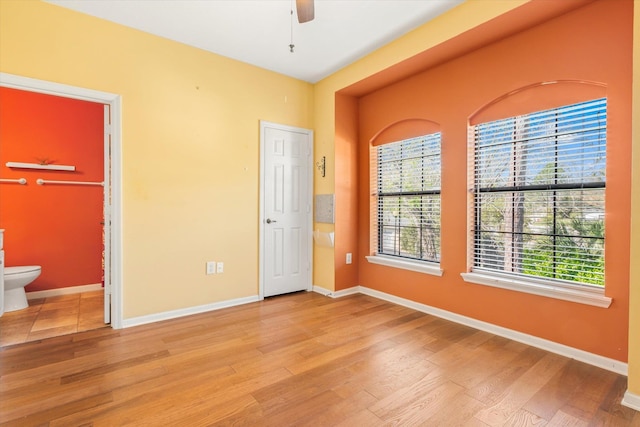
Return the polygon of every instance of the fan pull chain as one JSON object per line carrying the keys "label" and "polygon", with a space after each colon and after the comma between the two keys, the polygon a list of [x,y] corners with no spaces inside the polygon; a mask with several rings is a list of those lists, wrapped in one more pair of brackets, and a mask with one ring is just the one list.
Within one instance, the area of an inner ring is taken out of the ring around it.
{"label": "fan pull chain", "polygon": [[290,52],[293,53],[294,53],[294,48],[295,46],[293,42],[293,0],[291,2],[290,17],[292,18],[290,19],[291,31],[291,40],[289,46]]}

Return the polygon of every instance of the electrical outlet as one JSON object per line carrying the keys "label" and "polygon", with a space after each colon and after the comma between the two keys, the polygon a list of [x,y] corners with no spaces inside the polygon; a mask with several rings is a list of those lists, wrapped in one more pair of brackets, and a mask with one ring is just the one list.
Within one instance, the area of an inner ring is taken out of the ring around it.
{"label": "electrical outlet", "polygon": [[352,262],[352,253],[347,253],[346,256],[346,264],[351,264]]}
{"label": "electrical outlet", "polygon": [[222,262],[218,262],[216,272],[219,273],[223,273],[224,271],[224,263]]}
{"label": "electrical outlet", "polygon": [[216,262],[214,261],[209,261],[211,262],[206,262],[206,274],[208,275],[217,273],[216,272]]}

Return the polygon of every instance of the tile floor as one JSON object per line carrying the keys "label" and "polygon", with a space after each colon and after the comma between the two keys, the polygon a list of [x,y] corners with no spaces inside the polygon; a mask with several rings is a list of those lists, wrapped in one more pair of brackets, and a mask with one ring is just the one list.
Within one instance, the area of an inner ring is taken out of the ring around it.
{"label": "tile floor", "polygon": [[103,290],[90,292],[50,297],[30,300],[28,309],[5,313],[0,319],[0,346],[5,346],[83,331],[105,327],[103,319]]}

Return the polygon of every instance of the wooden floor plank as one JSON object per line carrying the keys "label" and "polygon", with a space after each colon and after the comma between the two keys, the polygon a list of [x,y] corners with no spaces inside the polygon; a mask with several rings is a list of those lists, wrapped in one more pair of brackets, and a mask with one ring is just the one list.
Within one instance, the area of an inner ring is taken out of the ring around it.
{"label": "wooden floor plank", "polygon": [[589,366],[579,361],[571,360],[546,383],[522,408],[546,420],[551,421],[556,413],[561,410],[572,397],[577,389],[581,388],[584,381],[590,370]]}
{"label": "wooden floor plank", "polygon": [[[512,341],[360,294],[334,299],[311,293],[297,293],[226,309],[121,330],[101,329],[0,348],[0,426],[211,426],[377,426],[400,425],[485,427],[490,426],[640,426],[640,414],[619,404],[626,387],[626,377]],[[61,299],[56,310],[64,310],[68,301]]]}
{"label": "wooden floor plank", "polygon": [[[548,421],[530,412],[525,409],[520,408],[511,415],[504,425],[512,427],[542,427],[551,425]],[[563,415],[554,421],[558,427],[568,420],[564,418],[564,413]]]}
{"label": "wooden floor plank", "polygon": [[332,360],[367,347],[376,342],[380,342],[388,339],[403,332],[420,326],[429,320],[426,316],[421,316],[415,317],[410,314],[406,322],[394,325],[376,333],[372,333],[354,340],[348,340],[341,345],[333,347],[332,349],[312,357],[308,357],[303,361],[288,368],[295,374],[301,373],[329,362]]}
{"label": "wooden floor plank", "polygon": [[444,381],[433,387],[410,387],[408,390],[415,392],[412,397],[404,393],[402,401],[398,400],[394,400],[391,405],[387,405],[379,409],[376,404],[372,406],[372,410],[375,414],[386,422],[395,425],[427,425],[430,419],[434,417],[453,401],[464,389],[460,386],[450,381]]}
{"label": "wooden floor plank", "polygon": [[366,409],[346,418],[342,421],[336,424],[337,427],[346,427],[361,426],[376,427],[386,425],[389,423],[385,423],[368,409]]}
{"label": "wooden floor plank", "polygon": [[525,347],[520,354],[501,370],[472,387],[466,393],[488,405],[494,404],[505,394],[507,389],[515,383],[528,370],[544,357],[546,353],[542,350],[530,347]]}
{"label": "wooden floor plank", "polygon": [[501,399],[493,405],[478,412],[475,417],[491,426],[502,426],[509,418],[526,404],[530,399],[534,395],[561,369],[568,363],[568,359],[552,354],[547,354],[537,363],[526,372],[515,382],[509,387]]}
{"label": "wooden floor plank", "polygon": [[[305,417],[298,422],[298,425],[311,427],[322,426],[332,426],[342,422],[345,418],[349,418],[355,416],[376,401],[374,397],[365,391],[360,391],[351,395],[346,399],[342,397],[332,405],[324,407],[322,411],[318,413],[313,417]],[[351,424],[354,425],[365,425],[363,424]]]}
{"label": "wooden floor plank", "polygon": [[461,426],[467,424],[479,410],[484,409],[484,404],[464,393],[459,393],[449,400],[445,405],[441,405],[436,412],[425,421],[425,425],[440,426]]}
{"label": "wooden floor plank", "polygon": [[[37,409],[22,417],[17,417],[8,422],[3,422],[2,426],[32,426],[47,425],[49,422],[67,414],[81,412],[87,409],[95,407],[112,401],[111,393],[105,393],[92,395],[75,400],[42,410]],[[0,418],[0,422],[2,422],[3,418]]]}
{"label": "wooden floor plank", "polygon": [[[365,390],[376,398],[381,399],[417,381],[427,375],[427,373],[437,368],[424,357],[430,353],[423,349],[423,341],[416,339],[416,340],[398,345],[394,345],[385,350],[379,351],[372,357],[368,357],[349,366],[351,374],[348,381],[335,390],[345,398],[356,393],[360,390]],[[372,372],[377,373],[372,376]]]}
{"label": "wooden floor plank", "polygon": [[616,381],[620,376],[612,372],[603,370],[595,370],[587,365],[587,372],[584,373],[583,384],[587,384],[587,386],[576,389],[569,398],[566,403],[561,409],[565,413],[581,419],[590,419],[595,417],[595,415],[599,410],[609,392],[612,388],[621,386]]}

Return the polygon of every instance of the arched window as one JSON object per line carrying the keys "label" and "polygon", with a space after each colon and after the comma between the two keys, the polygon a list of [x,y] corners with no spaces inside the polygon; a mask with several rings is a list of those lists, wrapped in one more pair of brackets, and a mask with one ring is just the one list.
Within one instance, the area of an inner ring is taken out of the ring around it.
{"label": "arched window", "polygon": [[[403,121],[385,129],[372,142],[370,157],[371,173],[371,251],[377,260],[368,259],[372,262],[380,261],[380,257],[394,259],[405,262],[440,263],[440,235],[441,149],[441,134],[437,126],[432,122],[417,119]],[[407,138],[399,140],[391,139],[402,136]],[[405,137],[416,133],[420,136]],[[403,266],[396,264],[386,263],[386,265]]]}
{"label": "arched window", "polygon": [[589,299],[592,291],[596,305],[609,305],[604,296],[604,274],[605,204],[607,133],[607,98],[599,97],[500,119],[477,122],[470,127],[470,198],[471,239],[470,255],[472,273],[486,274],[479,282],[505,287],[526,288],[538,291],[546,287],[558,292],[581,292]]}

